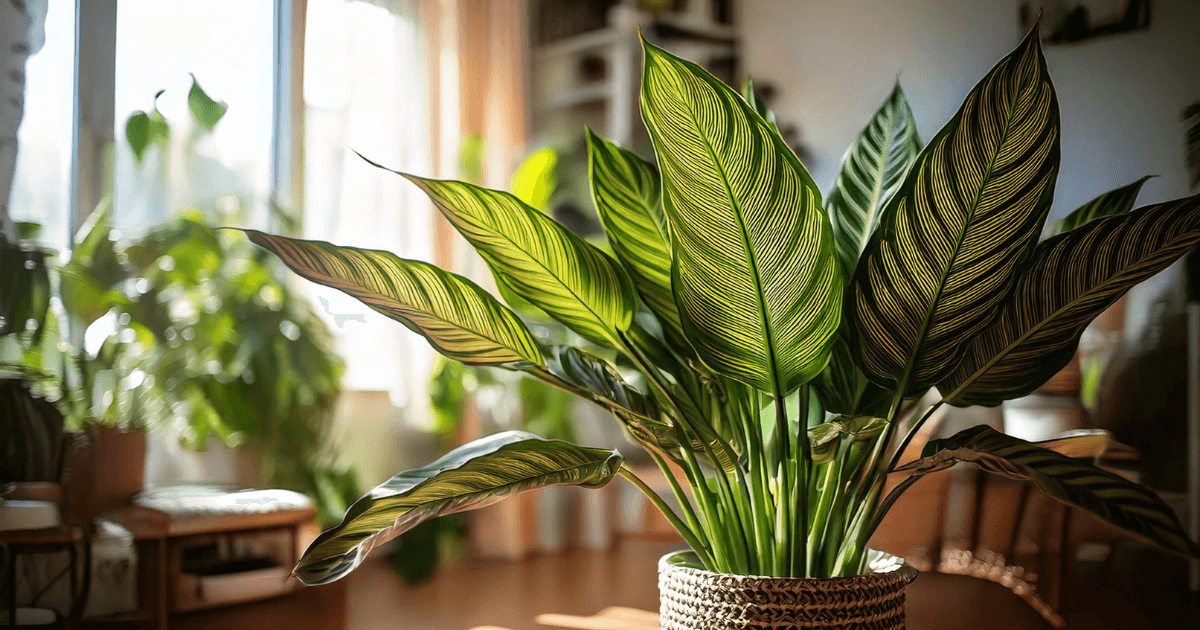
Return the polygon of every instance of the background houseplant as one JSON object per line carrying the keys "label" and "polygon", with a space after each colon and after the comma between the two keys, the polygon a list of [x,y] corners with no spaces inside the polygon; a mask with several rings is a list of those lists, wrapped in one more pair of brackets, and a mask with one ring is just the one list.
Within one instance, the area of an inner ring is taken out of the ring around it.
{"label": "background houseplant", "polygon": [[[1131,195],[1117,195],[1071,214],[1063,234],[1037,242],[1052,200],[1059,159],[1058,107],[1035,30],[980,81],[957,113],[924,148],[898,86],[847,153],[837,182],[825,200],[755,97],[743,98],[700,68],[646,44],[641,109],[662,172],[589,132],[593,195],[615,257],[589,245],[509,195],[462,183],[404,176],[423,189],[490,266],[503,295],[514,294],[620,359],[611,362],[574,347],[543,347],[517,315],[467,279],[386,253],[246,232],[303,276],[347,292],[426,337],[437,350],[457,361],[523,372],[609,408],[659,464],[681,502],[678,516],[623,464],[620,454],[512,431],[469,443],[424,468],[400,473],[351,506],[342,523],[314,540],[295,570],[309,584],[335,580],[352,570],[375,544],[433,516],[469,509],[536,486],[562,484],[600,487],[619,474],[644,490],[692,546],[696,565],[724,574],[811,577],[853,576],[865,571],[869,535],[900,492],[928,473],[963,461],[1021,480],[1180,555],[1199,555],[1172,513],[1153,492],[1071,457],[1070,441],[1046,449],[980,426],[929,444],[917,461],[900,462],[905,446],[927,418],[943,403],[995,405],[1035,389],[1070,360],[1085,325],[1132,286],[1174,261],[1200,240],[1200,197],[1132,209]],[[918,415],[905,413],[934,386],[943,397]],[[681,467],[691,486],[694,506],[668,469]],[[889,471],[907,475],[894,492],[882,495]]]}
{"label": "background houseplant", "polygon": [[[112,202],[106,201],[81,225],[70,250],[57,257],[32,245],[36,226],[25,224],[20,258],[35,256],[30,271],[14,258],[21,274],[6,274],[13,285],[4,294],[30,297],[6,306],[22,326],[0,342],[0,362],[32,378],[36,389],[63,410],[70,428],[86,428],[102,442],[131,445],[132,451],[119,449],[108,458],[123,464],[130,479],[119,484],[109,471],[97,492],[120,488],[125,497],[141,488],[146,431],[170,428],[188,448],[204,449],[213,437],[220,443],[249,450],[258,466],[259,483],[295,490],[314,498],[321,522],[331,526],[360,491],[354,470],[338,465],[328,439],[345,366],[333,350],[329,330],[301,295],[280,280],[268,253],[209,226],[241,221],[239,204],[228,201],[223,210],[190,208],[141,235],[122,239],[114,229]],[[136,111],[126,123],[126,138],[139,161],[151,150],[165,150],[172,129],[155,106],[150,113]],[[186,100],[201,134],[212,130],[228,107],[212,99],[194,82]],[[286,227],[292,223],[290,216],[276,208],[275,223]]]}

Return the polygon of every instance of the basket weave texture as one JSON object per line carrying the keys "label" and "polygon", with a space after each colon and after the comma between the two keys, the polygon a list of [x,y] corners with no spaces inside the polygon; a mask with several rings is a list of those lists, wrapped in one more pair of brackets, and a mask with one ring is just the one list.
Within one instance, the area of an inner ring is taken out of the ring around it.
{"label": "basket weave texture", "polygon": [[822,579],[757,577],[720,574],[679,564],[680,554],[668,554],[659,561],[660,621],[662,630],[797,630],[801,629],[848,630],[905,630],[904,588],[916,578],[917,571],[897,558],[888,571],[851,577]]}

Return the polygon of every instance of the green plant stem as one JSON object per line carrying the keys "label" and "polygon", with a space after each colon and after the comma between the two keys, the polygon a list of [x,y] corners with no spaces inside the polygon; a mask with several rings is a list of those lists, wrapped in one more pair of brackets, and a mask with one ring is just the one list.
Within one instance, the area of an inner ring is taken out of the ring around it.
{"label": "green plant stem", "polygon": [[775,398],[776,420],[775,448],[777,457],[777,465],[776,474],[777,486],[775,495],[778,506],[776,517],[776,555],[779,568],[783,575],[792,576],[791,533],[792,522],[790,516],[791,497],[790,493],[792,489],[788,473],[790,442],[786,404],[781,390],[777,389]]}
{"label": "green plant stem", "polygon": [[799,458],[796,462],[797,478],[793,492],[793,514],[798,516],[793,526],[793,571],[802,571],[803,575],[797,577],[808,577],[810,562],[809,535],[809,478],[812,459],[810,442],[808,438],[808,429],[810,410],[809,389],[807,385],[802,385],[799,390],[798,410],[799,428],[796,438],[799,448]]}
{"label": "green plant stem", "polygon": [[[747,457],[751,488],[745,491],[750,502],[752,515],[754,521],[754,541],[760,572],[766,571],[771,555],[769,536],[773,536],[768,515],[769,505],[766,499],[761,454],[762,449],[757,410],[753,408],[753,402],[748,395],[744,398],[740,395],[730,398],[730,417],[754,421],[753,427],[747,423],[743,426],[744,440],[748,452]],[[739,478],[744,488],[747,484],[746,476],[742,475],[739,467]]]}
{"label": "green plant stem", "polygon": [[896,469],[905,450],[917,434],[923,425],[946,400],[942,399],[929,407],[926,411],[913,425],[906,434],[893,455],[886,470],[890,473]]}
{"label": "green plant stem", "polygon": [[671,487],[676,498],[680,504],[688,523],[706,549],[711,555],[711,543],[706,532],[701,526],[690,501],[671,470],[664,457],[653,449],[645,448],[650,455]]}
{"label": "green plant stem", "polygon": [[646,484],[626,465],[622,464],[618,474],[626,479],[641,491],[660,511],[693,548],[707,569],[712,570],[715,566],[712,559],[708,554],[705,546],[701,544],[690,527],[681,521],[675,513],[662,499],[657,493]]}
{"label": "green plant stem", "polygon": [[709,487],[703,471],[689,445],[688,436],[679,422],[674,427],[677,439],[680,443],[684,464],[684,469],[693,488],[693,492],[704,515],[715,561],[720,571],[731,572],[731,566],[726,552],[731,545],[728,538],[729,532],[724,526],[720,515],[718,502]]}

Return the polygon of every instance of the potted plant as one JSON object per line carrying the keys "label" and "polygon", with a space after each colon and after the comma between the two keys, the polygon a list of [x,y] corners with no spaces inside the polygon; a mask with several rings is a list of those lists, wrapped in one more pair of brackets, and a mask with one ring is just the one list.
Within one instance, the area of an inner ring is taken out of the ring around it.
{"label": "potted plant", "polygon": [[[916,461],[900,462],[900,454],[931,413],[941,405],[993,405],[1030,393],[1070,360],[1085,325],[1135,284],[1165,267],[1200,241],[1200,196],[1147,206],[1115,205],[1040,243],[1059,167],[1059,110],[1035,29],[970,91],[958,113],[923,148],[898,85],[846,155],[840,175],[826,200],[751,92],[745,98],[693,64],[645,43],[641,107],[660,170],[588,131],[592,192],[614,255],[590,245],[504,192],[401,174],[423,190],[488,264],[499,285],[604,349],[611,359],[563,346],[543,347],[514,312],[464,277],[387,253],[245,231],[309,280],[341,289],[426,337],[439,352],[460,362],[519,371],[599,404],[620,420],[666,474],[682,510],[677,514],[625,465],[619,453],[513,431],[462,445],[426,467],[400,473],[352,505],[339,525],[321,534],[302,556],[295,573],[308,584],[330,582],[351,572],[374,546],[433,516],[472,509],[529,489],[562,483],[596,488],[621,475],[647,494],[692,548],[661,561],[662,627],[903,627],[903,589],[916,573],[897,560],[868,550],[871,534],[900,493],[926,474],[964,462],[1035,485],[1045,492],[1177,554],[1200,557],[1170,509],[1150,490],[1062,453],[979,426],[928,444]],[[942,397],[918,415],[904,412],[933,386]],[[690,498],[670,471],[679,466],[691,486]],[[891,472],[904,479],[886,496],[883,483]]]}

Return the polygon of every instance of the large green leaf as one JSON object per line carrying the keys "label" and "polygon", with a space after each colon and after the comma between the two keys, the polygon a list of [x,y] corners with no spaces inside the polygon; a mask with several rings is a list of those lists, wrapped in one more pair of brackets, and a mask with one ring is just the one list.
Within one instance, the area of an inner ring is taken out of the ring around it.
{"label": "large green leaf", "polygon": [[996,324],[977,337],[969,346],[962,362],[938,386],[950,403],[957,405],[993,405],[1031,393],[1069,362],[1088,323],[1120,298],[1127,290],[1171,264],[1200,240],[1200,195],[1144,207],[1127,214],[1099,219],[1040,243]]}
{"label": "large green leaf", "polygon": [[646,43],[641,100],[642,114],[656,151],[663,181],[663,202],[673,244],[674,259],[672,284],[685,333],[702,360],[717,372],[766,391],[784,394],[817,375],[825,365],[839,321],[842,280],[829,223],[821,207],[820,193],[805,169],[773,128],[737,94],[703,69]]}
{"label": "large green leaf", "polygon": [[1032,482],[1050,497],[1093,513],[1113,525],[1178,554],[1200,559],[1200,548],[1188,538],[1174,513],[1153,491],[1090,464],[999,432],[987,426],[976,426],[946,439],[936,440],[925,446],[922,458],[900,469],[912,471],[917,477],[950,467],[959,462],[973,463],[983,469],[1013,479]]}
{"label": "large green leaf", "polygon": [[343,577],[359,565],[373,548],[432,518],[483,507],[524,491],[552,485],[572,485],[593,488],[605,486],[617,473],[623,460],[616,451],[582,447],[564,441],[544,439],[529,433],[511,431],[480,439],[453,450],[429,465],[397,474],[354,503],[338,526],[324,532],[311,543],[295,568],[295,574],[304,583],[312,585],[328,583]]}
{"label": "large green leaf", "polygon": [[671,271],[672,255],[661,205],[661,188],[658,175],[652,166],[634,154],[597,135],[589,127],[587,134],[591,187],[596,208],[613,251],[628,271],[641,298],[667,329],[681,336],[680,319],[671,288]]}
{"label": "large green leaf", "polygon": [[441,353],[463,363],[479,365],[542,365],[542,355],[532,336],[520,319],[484,290],[468,280],[424,262],[402,259],[388,252],[336,246],[325,242],[303,240],[265,234],[254,230],[243,230],[253,242],[276,254],[293,271],[314,282],[340,290],[362,301],[374,310],[399,321],[412,330],[422,335]]}
{"label": "large green leaf", "polygon": [[[622,268],[607,254],[583,240],[539,211],[529,207],[509,193],[487,189],[463,182],[426,179],[398,172],[425,192],[444,215],[513,291],[555,319],[596,343],[621,347],[621,333],[628,329],[637,306],[637,298],[632,282]],[[367,159],[372,165],[391,171]]]}
{"label": "large green leaf", "polygon": [[847,273],[852,273],[863,249],[874,232],[885,204],[899,187],[922,149],[915,120],[898,82],[891,93],[844,155],[833,189],[826,199],[826,206],[833,228],[839,254]]}
{"label": "large green leaf", "polygon": [[1081,206],[1054,225],[1054,236],[1077,228],[1093,220],[1126,213],[1133,208],[1138,194],[1145,182],[1153,176],[1146,176],[1134,182],[1101,195]]}
{"label": "large green leaf", "polygon": [[940,381],[958,362],[971,339],[992,324],[1007,298],[1019,264],[1035,242],[1050,205],[1059,164],[1059,116],[1056,96],[1048,75],[1035,27],[1015,51],[997,64],[967,96],[959,111],[923,150],[903,184],[885,208],[880,224],[863,252],[846,297],[845,309],[854,356],[866,375],[880,386],[911,393]]}

